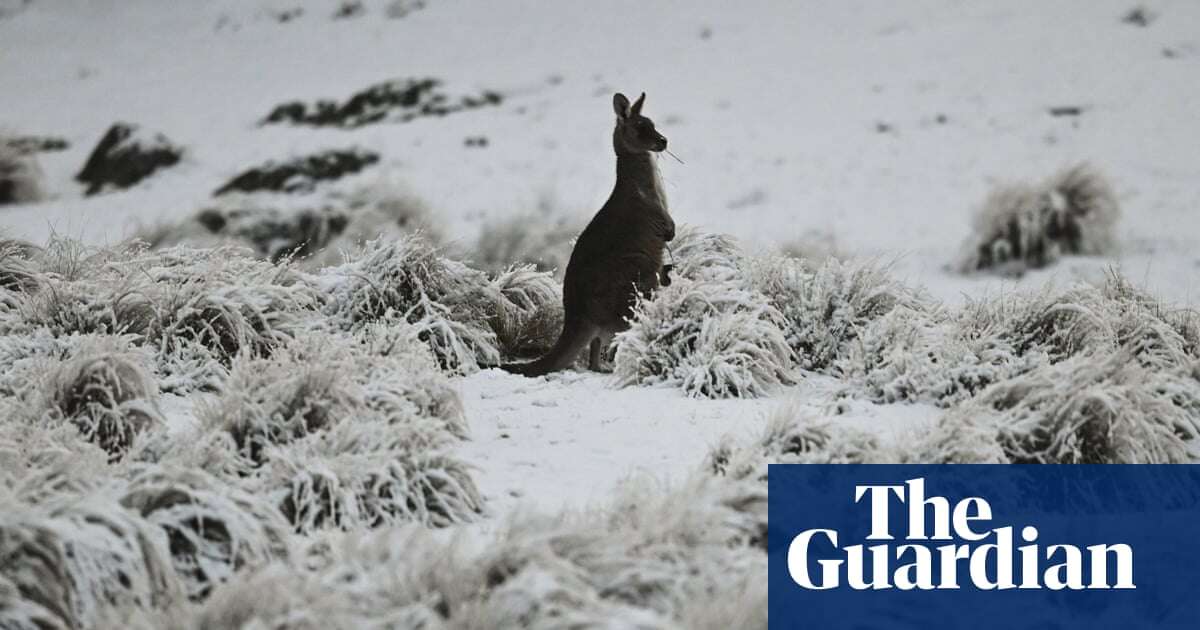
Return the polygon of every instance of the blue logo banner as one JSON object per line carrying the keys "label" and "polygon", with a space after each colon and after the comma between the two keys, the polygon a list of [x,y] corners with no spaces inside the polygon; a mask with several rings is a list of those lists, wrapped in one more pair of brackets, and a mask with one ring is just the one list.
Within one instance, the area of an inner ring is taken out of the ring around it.
{"label": "blue logo banner", "polygon": [[1200,629],[1200,465],[770,465],[769,470],[769,626],[771,630],[798,629],[1084,629]]}

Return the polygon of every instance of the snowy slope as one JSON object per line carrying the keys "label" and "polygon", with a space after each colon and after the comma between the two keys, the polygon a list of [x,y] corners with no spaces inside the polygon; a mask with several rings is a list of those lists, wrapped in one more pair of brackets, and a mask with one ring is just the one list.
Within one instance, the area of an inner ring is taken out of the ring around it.
{"label": "snowy slope", "polygon": [[[1113,178],[1125,208],[1120,263],[1129,274],[1184,301],[1193,302],[1200,178],[1194,148],[1200,141],[1193,108],[1200,94],[1200,7],[1188,1],[1154,3],[1157,18],[1145,29],[1121,22],[1127,2],[1013,2],[981,4],[943,1],[815,3],[617,3],[600,10],[584,2],[436,2],[401,19],[388,19],[380,2],[358,18],[332,21],[333,2],[162,2],[157,1],[38,2],[0,23],[0,124],[19,132],[65,135],[72,150],[42,157],[56,201],[0,212],[4,229],[40,241],[52,230],[99,242],[120,240],[141,223],[188,213],[210,202],[210,192],[244,167],[317,148],[360,145],[383,153],[381,171],[402,178],[439,211],[460,240],[471,243],[481,219],[527,209],[547,193],[583,217],[602,202],[611,184],[608,100],[614,90],[649,92],[647,107],[686,164],[662,161],[676,218],[766,245],[815,233],[843,251],[899,260],[899,272],[948,298],[990,282],[963,281],[942,272],[966,231],[969,213],[995,181],[1041,178],[1065,164],[1090,159]],[[340,98],[377,81],[408,76],[438,76],[454,91],[496,89],[509,96],[502,106],[404,124],[380,124],[349,131],[254,126],[276,104],[293,99]],[[106,127],[118,119],[139,122],[189,147],[186,163],[129,192],[85,200],[70,179]],[[1074,262],[1035,279],[1096,275],[1103,263]],[[1080,117],[1051,117],[1048,106],[1083,106]],[[305,13],[283,24],[274,13],[302,5]],[[487,135],[487,149],[464,148],[465,136]]]}

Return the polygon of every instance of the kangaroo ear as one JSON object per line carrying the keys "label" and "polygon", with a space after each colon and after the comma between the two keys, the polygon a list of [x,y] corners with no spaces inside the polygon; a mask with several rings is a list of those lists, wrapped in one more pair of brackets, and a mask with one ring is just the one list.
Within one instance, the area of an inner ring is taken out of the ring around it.
{"label": "kangaroo ear", "polygon": [[624,95],[620,93],[615,93],[613,97],[613,104],[614,110],[618,118],[628,118],[630,114],[630,104],[628,98]]}
{"label": "kangaroo ear", "polygon": [[637,100],[633,104],[631,108],[631,113],[634,115],[640,115],[641,111],[645,98],[645,93],[643,92]]}

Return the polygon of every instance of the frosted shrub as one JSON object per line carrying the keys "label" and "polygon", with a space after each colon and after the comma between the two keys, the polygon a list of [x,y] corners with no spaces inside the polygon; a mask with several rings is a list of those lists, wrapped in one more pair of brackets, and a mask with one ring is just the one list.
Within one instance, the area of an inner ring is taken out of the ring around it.
{"label": "frosted shrub", "polygon": [[681,278],[670,286],[659,290],[653,299],[638,301],[630,328],[616,336],[615,374],[621,386],[662,383],[682,388],[687,395],[697,397],[754,397],[763,395],[776,386],[792,382],[792,356],[781,330],[784,323],[780,315],[761,294],[745,290],[727,282],[697,281]]}
{"label": "frosted shrub", "polygon": [[431,245],[419,237],[407,237],[391,242],[372,241],[355,261],[324,271],[334,290],[326,312],[351,330],[371,322],[382,321],[404,321],[416,327],[422,340],[430,346],[443,370],[466,373],[477,369],[479,363],[494,365],[499,363],[500,356],[496,338],[490,324],[500,298],[483,273],[439,256]]}
{"label": "frosted shrub", "polygon": [[509,358],[540,357],[552,348],[563,328],[563,313],[561,289],[550,273],[537,271],[532,267],[513,267],[502,272],[493,279],[492,284],[503,298],[492,321],[492,326],[496,333],[502,355]]}
{"label": "frosted shrub", "polygon": [[34,505],[0,495],[0,622],[7,628],[92,628],[107,612],[124,608],[158,609],[180,599],[182,590],[172,568],[171,558],[160,530],[124,510],[107,492],[94,492],[84,496],[66,496]]}
{"label": "frosted shrub", "polygon": [[991,269],[1014,274],[1050,265],[1063,255],[1093,255],[1111,253],[1114,247],[1114,229],[1120,213],[1115,194],[1107,180],[1090,165],[1083,163],[1062,171],[1040,186],[1012,185],[997,189],[988,196],[974,221],[973,233],[964,245],[958,266],[963,273]]}
{"label": "frosted shrub", "polygon": [[169,466],[140,466],[123,490],[120,503],[162,530],[166,537],[176,573],[182,580],[189,598],[200,601],[216,586],[232,577],[236,571],[249,569],[275,559],[287,559],[290,529],[278,511],[260,498],[198,470]]}
{"label": "frosted shrub", "polygon": [[922,300],[914,292],[889,277],[886,270],[869,263],[846,263],[830,258],[815,271],[809,270],[800,260],[783,257],[772,257],[756,260],[749,270],[749,283],[752,288],[765,294],[786,320],[785,331],[787,341],[803,368],[823,372],[834,372],[837,359],[845,354],[867,325],[900,305],[919,304]]}

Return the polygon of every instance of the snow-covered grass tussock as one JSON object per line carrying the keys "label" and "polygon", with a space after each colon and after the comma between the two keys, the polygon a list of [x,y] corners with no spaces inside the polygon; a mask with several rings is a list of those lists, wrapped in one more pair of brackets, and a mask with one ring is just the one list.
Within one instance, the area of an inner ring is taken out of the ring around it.
{"label": "snow-covered grass tussock", "polygon": [[22,260],[24,272],[35,278],[27,290],[6,295],[11,308],[0,311],[0,329],[10,335],[32,335],[42,329],[57,337],[79,334],[126,334],[154,349],[158,371],[168,376],[163,390],[183,393],[196,389],[213,389],[236,354],[265,355],[300,329],[306,328],[316,313],[318,295],[306,278],[285,264],[272,264],[255,258],[248,251],[230,247],[211,249],[175,248],[151,252],[138,245],[109,249],[89,249],[72,240],[56,239],[34,257]]}
{"label": "snow-covered grass tussock", "polygon": [[42,200],[45,196],[42,180],[43,176],[34,156],[21,154],[11,145],[5,137],[0,136],[0,205],[30,203]]}
{"label": "snow-covered grass tussock", "polygon": [[11,363],[5,389],[12,389],[13,401],[6,407],[8,422],[36,425],[74,424],[83,438],[100,447],[115,459],[126,453],[140,433],[164,422],[159,405],[159,389],[152,376],[153,356],[134,346],[128,337],[86,335],[74,337],[41,347],[8,342],[4,344],[6,353],[30,355]]}
{"label": "snow-covered grass tussock", "polygon": [[1018,274],[1054,263],[1063,255],[1098,255],[1112,252],[1116,243],[1114,229],[1120,215],[1120,208],[1111,184],[1100,172],[1086,162],[1060,171],[1041,185],[1016,184],[1001,187],[991,192],[974,218],[973,232],[964,244],[957,266],[965,273],[983,270],[995,270],[1003,273]]}
{"label": "snow-covered grass tussock", "polygon": [[60,494],[35,502],[0,487],[0,627],[25,629],[94,627],[112,611],[127,608],[159,611],[182,600],[182,586],[174,571],[164,537],[158,529],[122,508],[110,491],[99,487],[85,494]]}
{"label": "snow-covered grass tussock", "polygon": [[883,403],[924,401],[948,408],[968,400],[995,385],[1083,353],[1107,354],[1123,350],[1140,365],[1153,371],[1184,373],[1200,358],[1200,315],[1190,309],[1170,306],[1133,286],[1126,278],[1114,272],[1102,284],[1082,284],[1060,292],[1008,293],[969,302],[958,308],[899,308],[869,325],[838,367],[850,380],[845,393]]}
{"label": "snow-covered grass tussock", "polygon": [[773,256],[752,260],[747,271],[748,283],[752,288],[765,294],[785,318],[787,339],[803,369],[836,374],[837,362],[857,341],[862,330],[872,322],[900,306],[923,307],[926,300],[916,292],[890,277],[886,269],[869,262],[845,262],[830,258],[813,270],[803,260],[781,256]]}
{"label": "snow-covered grass tussock", "polygon": [[225,582],[238,571],[288,557],[291,528],[275,507],[243,488],[227,483],[201,470],[168,465],[138,465],[122,492],[120,504],[162,530],[166,537],[175,572],[180,577],[190,600],[203,600],[215,585]]}
{"label": "snow-covered grass tussock", "polygon": [[[269,627],[299,619],[302,627],[373,627],[384,623],[404,627],[453,628],[559,628],[563,627],[716,628],[734,618],[745,628],[765,628],[765,590],[757,577],[765,568],[765,493],[750,485],[703,478],[669,492],[651,485],[629,486],[613,503],[600,510],[549,517],[513,516],[498,533],[477,545],[460,537],[447,539],[416,528],[386,529],[372,534],[327,538],[312,545],[304,568],[281,563],[238,578],[216,591],[197,615],[196,627]],[[700,599],[716,600],[700,612],[693,607]]]}
{"label": "snow-covered grass tussock", "polygon": [[732,282],[695,280],[684,277],[661,289],[651,300],[639,300],[629,329],[617,335],[614,371],[619,384],[626,386],[638,384],[664,384],[680,387],[689,396],[718,398],[763,396],[777,386],[793,382],[793,357],[783,333],[784,319],[762,294],[741,288]]}
{"label": "snow-covered grass tussock", "polygon": [[1190,463],[1197,458],[1196,440],[1200,437],[1200,382],[1194,369],[1185,374],[1144,367],[1127,350],[1105,354],[1085,353],[992,386],[971,404],[953,411],[939,426],[956,421],[982,424],[991,430],[1009,462],[1016,463]]}
{"label": "snow-covered grass tussock", "polygon": [[506,357],[535,357],[543,355],[552,348],[563,328],[564,313],[562,303],[561,287],[554,279],[551,273],[537,270],[532,266],[516,266],[503,270],[492,279],[492,284],[502,297],[492,321],[502,355]]}
{"label": "snow-covered grass tussock", "polygon": [[673,248],[675,282],[637,305],[630,329],[617,336],[617,373],[620,383],[667,383],[683,387],[689,395],[715,397],[761,396],[778,385],[792,382],[797,368],[840,375],[840,361],[854,351],[864,328],[897,308],[928,309],[928,299],[889,277],[885,269],[870,263],[849,263],[830,258],[813,270],[804,260],[776,255],[748,257],[729,238],[682,227]]}
{"label": "snow-covered grass tussock", "polygon": [[[348,529],[413,520],[435,527],[474,519],[483,509],[482,500],[466,465],[446,452],[467,431],[460,404],[414,333],[404,340],[385,340],[379,334],[363,339],[324,333],[303,335],[268,358],[242,358],[235,364],[223,392],[200,412],[207,428],[228,433],[243,463],[232,468],[250,478],[247,483],[279,509],[298,531],[309,532],[329,525]],[[424,353],[425,360],[415,359],[416,352],[396,349],[401,342]]]}
{"label": "snow-covered grass tussock", "polygon": [[321,276],[331,283],[332,289],[325,311],[329,317],[347,330],[354,330],[371,322],[405,322],[416,327],[422,340],[430,346],[443,369],[464,374],[476,370],[479,365],[498,365],[501,359],[496,334],[491,325],[496,311],[503,298],[484,273],[442,256],[433,245],[419,236],[410,236],[394,241],[372,241],[352,260],[340,266],[324,269]]}

